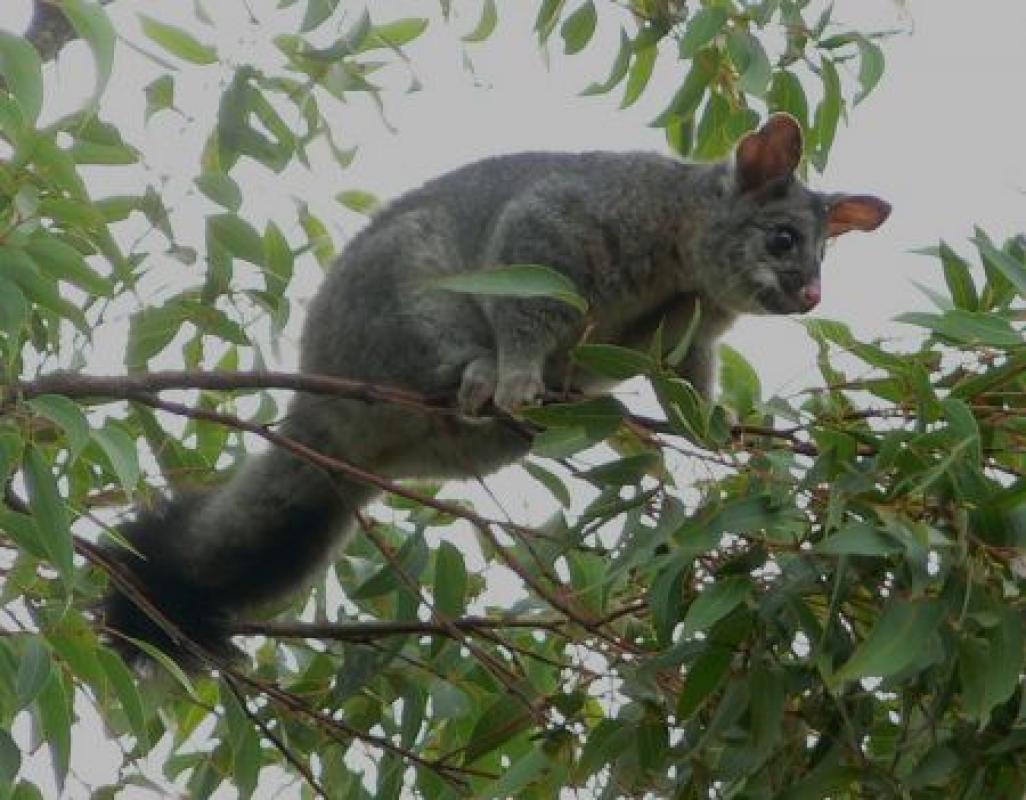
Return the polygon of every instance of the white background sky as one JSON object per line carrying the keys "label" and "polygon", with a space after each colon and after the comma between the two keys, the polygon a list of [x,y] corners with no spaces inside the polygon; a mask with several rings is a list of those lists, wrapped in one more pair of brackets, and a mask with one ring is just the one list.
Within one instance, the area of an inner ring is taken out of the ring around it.
{"label": "white background sky", "polygon": [[[851,126],[840,128],[827,173],[812,180],[817,188],[877,193],[895,207],[889,223],[874,235],[847,235],[830,250],[824,274],[825,298],[816,314],[845,321],[867,336],[911,332],[888,321],[899,312],[927,304],[911,281],[938,285],[941,275],[934,261],[908,252],[943,238],[964,252],[975,222],[999,239],[1026,228],[1026,4],[1023,0],[911,1],[904,12],[892,0],[838,0],[835,19],[862,30],[902,27],[907,32],[884,43],[888,66],[881,87],[850,115]],[[580,88],[606,75],[618,32],[607,25],[584,57],[563,57],[555,35],[548,70],[530,31],[537,3],[499,0],[500,24],[493,40],[467,48],[475,74],[464,69],[458,35],[469,31],[477,20],[477,2],[455,0],[464,13],[449,29],[442,26],[408,49],[423,91],[408,96],[395,92],[385,96],[392,134],[360,100],[332,117],[332,127],[342,142],[362,148],[353,168],[337,179],[298,173],[274,178],[255,170],[242,214],[250,219],[291,218],[291,195],[318,197],[340,241],[360,223],[329,200],[342,189],[367,188],[385,200],[441,172],[484,155],[531,149],[666,149],[661,132],[647,127],[680,80],[668,58],[638,107],[617,111],[618,91],[611,99],[575,97]],[[195,199],[183,183],[195,175],[199,138],[173,114],[158,115],[146,129],[134,97],[157,74],[147,61],[121,46],[102,114],[128,132],[127,138],[146,153],[151,180],[169,175],[167,201],[181,213],[183,230],[196,229]],[[799,325],[788,319],[760,318],[741,322],[727,338],[759,368],[767,391],[792,392],[816,380],[812,349]],[[91,90],[91,68],[85,48],[75,44],[49,72],[48,116],[69,110]],[[187,71],[179,77],[178,94],[200,119],[210,120],[224,73]],[[132,25],[135,10],[144,10],[166,21],[190,24],[192,3],[151,0],[118,0],[109,8],[119,27]],[[232,26],[216,45],[239,62],[261,56],[254,44],[267,34]],[[374,19],[438,14],[435,0],[373,0]],[[73,769],[90,782],[111,779],[109,759],[76,741]],[[28,0],[0,0],[0,27],[17,32],[23,29],[31,9]],[[104,168],[97,196],[122,192],[133,178]],[[120,352],[100,348],[91,369],[100,373],[120,371]],[[230,0],[204,0],[213,16],[238,15],[241,3]],[[257,17],[274,3],[254,0]],[[404,87],[409,77],[397,70],[394,83]],[[214,35],[209,28],[197,30],[208,40]],[[184,269],[169,260],[169,271]]]}

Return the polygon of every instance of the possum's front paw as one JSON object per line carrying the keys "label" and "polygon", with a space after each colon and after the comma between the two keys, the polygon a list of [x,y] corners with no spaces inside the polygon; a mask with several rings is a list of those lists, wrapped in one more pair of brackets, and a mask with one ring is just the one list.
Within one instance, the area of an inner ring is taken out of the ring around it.
{"label": "possum's front paw", "polygon": [[507,412],[513,412],[516,408],[526,405],[534,405],[544,392],[544,385],[541,374],[541,370],[537,368],[517,368],[504,373],[499,376],[494,396],[494,402],[497,407]]}
{"label": "possum's front paw", "polygon": [[497,382],[497,372],[494,358],[481,357],[469,363],[463,372],[458,392],[458,401],[459,407],[463,414],[470,416],[476,416],[487,403],[492,400],[496,392]]}

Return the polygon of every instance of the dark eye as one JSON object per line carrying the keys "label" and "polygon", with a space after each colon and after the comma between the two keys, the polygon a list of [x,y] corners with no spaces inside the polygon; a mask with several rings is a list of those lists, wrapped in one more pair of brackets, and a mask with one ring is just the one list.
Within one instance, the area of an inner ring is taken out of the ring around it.
{"label": "dark eye", "polygon": [[772,228],[767,235],[766,246],[769,253],[776,257],[782,256],[792,251],[797,247],[799,240],[799,233],[792,227],[783,225]]}

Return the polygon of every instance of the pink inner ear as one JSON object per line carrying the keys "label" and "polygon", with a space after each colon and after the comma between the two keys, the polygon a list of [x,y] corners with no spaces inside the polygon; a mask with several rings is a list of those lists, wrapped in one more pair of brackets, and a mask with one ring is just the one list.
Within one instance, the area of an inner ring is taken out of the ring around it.
{"label": "pink inner ear", "polygon": [[785,178],[792,174],[800,163],[802,152],[802,134],[800,124],[788,114],[775,114],[756,132],[748,135],[739,144],[736,155],[736,167],[739,185],[742,191],[756,190],[775,180]]}
{"label": "pink inner ear", "polygon": [[853,230],[870,232],[880,226],[890,216],[891,206],[886,201],[871,195],[844,196],[832,204],[828,210],[828,236],[834,237]]}

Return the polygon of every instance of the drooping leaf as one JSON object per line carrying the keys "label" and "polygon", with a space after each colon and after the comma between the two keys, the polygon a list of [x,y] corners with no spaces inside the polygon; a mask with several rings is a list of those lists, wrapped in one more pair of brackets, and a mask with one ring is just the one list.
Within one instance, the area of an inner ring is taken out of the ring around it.
{"label": "drooping leaf", "polygon": [[208,65],[218,62],[217,50],[212,46],[203,44],[190,33],[179,27],[161,22],[144,14],[139,15],[142,29],[146,36],[172,54],[183,60],[199,65]]}
{"label": "drooping leaf", "polygon": [[516,264],[500,266],[480,271],[449,275],[433,279],[427,283],[434,288],[461,293],[522,298],[543,297],[563,302],[583,312],[587,310],[587,303],[577,292],[573,282],[561,273],[549,267],[535,264]]}

